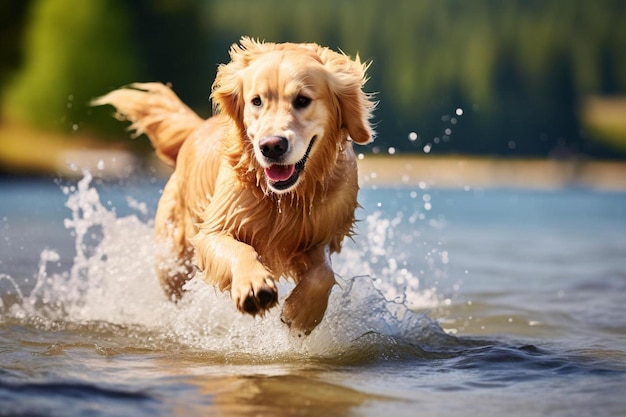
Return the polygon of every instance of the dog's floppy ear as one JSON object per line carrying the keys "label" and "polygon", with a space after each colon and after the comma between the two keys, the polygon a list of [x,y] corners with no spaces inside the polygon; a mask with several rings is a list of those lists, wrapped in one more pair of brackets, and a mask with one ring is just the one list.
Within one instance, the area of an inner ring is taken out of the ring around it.
{"label": "dog's floppy ear", "polygon": [[[242,73],[243,67],[240,62],[232,61],[227,64],[221,64],[218,68],[216,77],[212,87],[211,98],[213,102],[213,108],[215,113],[224,113],[240,124],[243,120]],[[236,52],[234,44],[230,51],[231,58]]]}
{"label": "dog's floppy ear", "polygon": [[358,144],[366,144],[371,142],[375,134],[369,122],[376,104],[372,99],[371,95],[364,92],[362,88],[367,80],[366,71],[369,64],[362,64],[358,56],[353,60],[344,54],[335,52],[327,48],[319,47],[318,54],[330,75],[331,89],[337,99],[340,115],[340,126],[346,129],[351,139]]}
{"label": "dog's floppy ear", "polygon": [[227,64],[223,64],[218,67],[216,78],[213,84],[211,98],[213,102],[214,112],[218,113],[223,112],[230,116],[233,120],[241,126],[243,125],[243,117],[244,103],[242,95],[243,93],[243,72],[254,58],[257,55],[270,44],[261,43],[247,37],[242,37],[239,44],[233,44],[229,51],[231,62]]}

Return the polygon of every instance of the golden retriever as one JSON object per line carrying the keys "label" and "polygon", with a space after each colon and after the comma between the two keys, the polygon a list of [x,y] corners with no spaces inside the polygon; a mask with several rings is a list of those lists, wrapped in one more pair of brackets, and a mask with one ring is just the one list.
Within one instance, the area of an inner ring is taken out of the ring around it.
{"label": "golden retriever", "polygon": [[158,83],[139,83],[114,91],[94,101],[95,105],[109,104],[116,107],[119,117],[133,122],[129,128],[148,136],[161,159],[175,168],[164,189],[156,212],[155,231],[157,240],[166,244],[170,251],[159,256],[157,270],[162,285],[173,299],[181,298],[184,283],[196,274],[196,265],[206,282],[229,292],[237,310],[253,315],[263,314],[278,303],[275,281],[281,277],[292,278],[296,285],[284,302],[281,320],[291,327],[308,334],[322,321],[335,280],[330,261],[331,253],[340,251],[343,238],[352,234],[358,192],[357,165],[351,143],[368,144],[374,136],[369,121],[376,103],[361,89],[366,80],[366,64],[316,44],[272,43],[260,42],[244,37],[230,48],[230,63],[219,66],[211,95],[216,115],[204,121],[180,101],[170,88]]}

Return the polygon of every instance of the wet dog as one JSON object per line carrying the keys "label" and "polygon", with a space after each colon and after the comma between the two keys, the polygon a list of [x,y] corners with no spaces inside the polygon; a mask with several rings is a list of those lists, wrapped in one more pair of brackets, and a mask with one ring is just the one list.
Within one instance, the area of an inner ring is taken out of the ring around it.
{"label": "wet dog", "polygon": [[135,84],[112,92],[94,101],[95,105],[110,104],[117,108],[118,116],[132,122],[130,128],[149,137],[159,157],[175,168],[161,196],[155,219],[156,239],[168,247],[170,252],[160,255],[157,268],[161,284],[174,299],[182,296],[184,283],[195,275],[197,266],[206,282],[230,292],[236,308],[251,315],[263,314],[279,302],[275,281],[282,277],[292,278],[296,285],[284,302],[281,318],[288,325],[307,334],[322,321],[335,280],[330,261],[330,254],[340,251],[343,238],[352,234],[358,191],[357,166],[352,144],[367,144],[374,138],[370,120],[375,103],[362,89],[367,65],[317,44],[265,43],[243,38],[230,49],[231,62],[218,68],[211,95],[216,115],[204,121],[182,103],[170,88],[158,83]]}

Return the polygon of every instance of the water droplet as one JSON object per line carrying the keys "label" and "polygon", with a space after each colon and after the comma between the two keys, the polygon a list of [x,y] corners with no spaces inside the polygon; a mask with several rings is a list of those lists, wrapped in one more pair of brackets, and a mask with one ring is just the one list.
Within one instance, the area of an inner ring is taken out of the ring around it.
{"label": "water droplet", "polygon": [[430,153],[431,149],[432,149],[432,145],[429,143],[430,144],[426,144],[423,148],[424,153]]}
{"label": "water droplet", "polygon": [[444,265],[449,263],[449,255],[448,251],[442,251],[441,254],[441,261]]}
{"label": "water droplet", "polygon": [[455,112],[456,115],[459,116],[463,115],[463,109],[461,108],[457,108]]}
{"label": "water droplet", "polygon": [[408,136],[408,139],[413,142],[414,140],[415,142],[418,138],[418,134],[415,132],[410,132]]}

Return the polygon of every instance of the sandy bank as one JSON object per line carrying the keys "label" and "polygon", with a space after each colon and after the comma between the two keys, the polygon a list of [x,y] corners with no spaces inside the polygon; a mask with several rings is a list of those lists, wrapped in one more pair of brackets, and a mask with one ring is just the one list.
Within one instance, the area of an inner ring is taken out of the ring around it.
{"label": "sandy bank", "polygon": [[626,162],[533,160],[478,158],[459,156],[426,156],[404,155],[385,156],[365,155],[359,162],[360,183],[364,186],[371,185],[404,185],[411,186],[420,184],[435,187],[514,187],[540,189],[553,189],[571,186],[578,187],[585,187],[604,190],[626,190]]}
{"label": "sandy bank", "polygon": [[[482,158],[462,156],[410,155],[376,155],[368,154],[359,159],[359,173],[361,186],[376,185],[422,186],[443,187],[517,187],[541,189],[553,189],[570,186],[609,190],[626,191],[626,162],[615,162],[576,160],[571,161]],[[0,126],[0,172],[33,175],[47,175],[65,177],[80,177],[85,169],[99,176],[113,179],[126,177],[146,170],[166,178],[172,171],[154,157],[147,161],[121,146],[109,146],[104,149],[102,143],[80,134],[69,138],[62,135],[44,134],[27,128],[12,126]]]}

